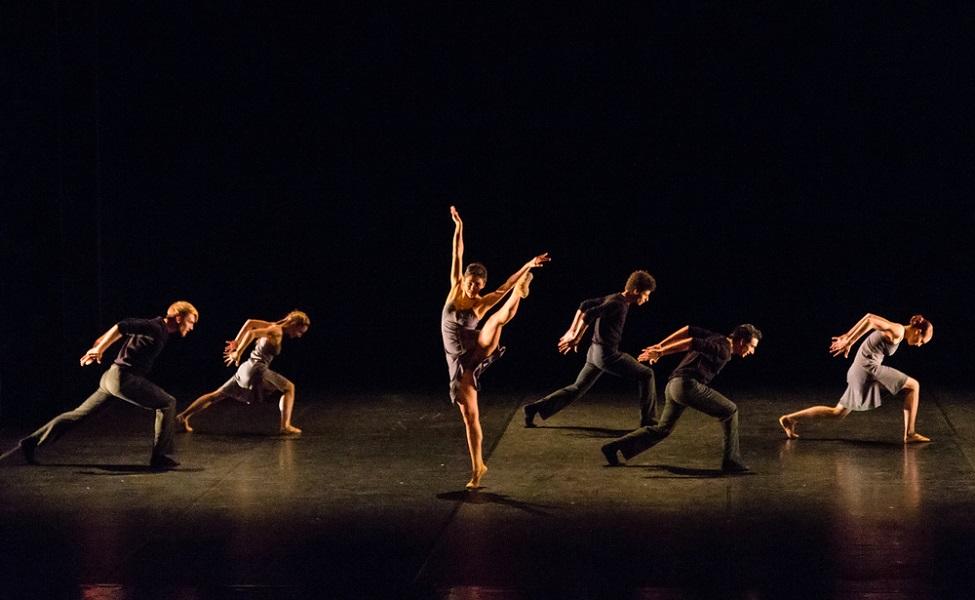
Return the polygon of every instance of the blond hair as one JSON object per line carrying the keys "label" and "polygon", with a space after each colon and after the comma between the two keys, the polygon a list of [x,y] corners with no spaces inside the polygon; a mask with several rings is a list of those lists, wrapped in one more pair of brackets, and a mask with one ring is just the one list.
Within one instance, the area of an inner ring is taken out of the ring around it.
{"label": "blond hair", "polygon": [[291,311],[282,319],[277,322],[278,325],[283,326],[301,326],[310,327],[310,319],[305,312],[296,309]]}
{"label": "blond hair", "polygon": [[188,301],[180,300],[171,304],[168,308],[166,314],[167,317],[174,317],[178,315],[184,317],[185,317],[191,314],[199,318],[199,314],[196,308]]}

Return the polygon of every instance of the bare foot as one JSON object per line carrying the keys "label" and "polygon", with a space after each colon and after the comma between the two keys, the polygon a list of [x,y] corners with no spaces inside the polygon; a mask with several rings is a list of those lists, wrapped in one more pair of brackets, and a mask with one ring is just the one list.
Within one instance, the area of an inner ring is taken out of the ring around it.
{"label": "bare foot", "polygon": [[176,418],[177,423],[183,428],[184,432],[193,432],[193,428],[190,425],[188,418],[181,415],[177,415]]}
{"label": "bare foot", "polygon": [[279,431],[280,434],[286,434],[284,435],[292,434],[296,435],[302,433],[302,430],[290,424],[282,426]]}
{"label": "bare foot", "polygon": [[788,439],[798,439],[799,437],[795,430],[796,426],[796,419],[790,419],[784,415],[779,418],[779,423],[785,432]]}
{"label": "bare foot", "polygon": [[904,437],[904,444],[931,442],[930,438],[927,437],[915,432]]}
{"label": "bare foot", "polygon": [[529,286],[533,278],[533,274],[528,270],[516,283],[516,293],[522,298],[526,298],[529,294]]}
{"label": "bare foot", "polygon": [[481,465],[481,467],[478,471],[466,485],[466,489],[476,489],[481,487],[480,482],[481,478],[485,475],[489,468],[485,465]]}

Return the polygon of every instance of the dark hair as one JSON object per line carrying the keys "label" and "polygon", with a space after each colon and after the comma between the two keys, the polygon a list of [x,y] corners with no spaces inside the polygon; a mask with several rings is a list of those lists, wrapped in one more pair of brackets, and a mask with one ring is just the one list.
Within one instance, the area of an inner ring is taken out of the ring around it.
{"label": "dark hair", "polygon": [[469,264],[466,269],[464,275],[469,275],[473,277],[479,277],[486,281],[487,281],[487,270],[485,266],[480,263],[475,262]]}
{"label": "dark hair", "polygon": [[922,338],[927,339],[929,335],[933,336],[933,324],[922,315],[918,314],[911,317],[909,324],[909,326],[916,328],[921,334]]}
{"label": "dark hair", "polygon": [[636,291],[640,292],[647,291],[653,292],[656,287],[656,281],[648,272],[641,270],[633,272],[628,278],[625,287],[625,291]]}
{"label": "dark hair", "polygon": [[734,328],[730,335],[731,339],[737,342],[748,341],[752,339],[761,340],[762,338],[762,332],[752,324],[740,324]]}

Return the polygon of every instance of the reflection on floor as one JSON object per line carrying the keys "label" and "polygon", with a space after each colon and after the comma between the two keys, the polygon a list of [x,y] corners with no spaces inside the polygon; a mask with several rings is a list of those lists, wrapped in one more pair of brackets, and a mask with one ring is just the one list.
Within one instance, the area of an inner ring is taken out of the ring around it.
{"label": "reflection on floor", "polygon": [[[928,389],[922,402],[918,429],[936,441],[906,448],[899,442],[901,414],[896,402],[833,425],[804,426],[800,440],[787,441],[776,423],[777,415],[814,403],[832,403],[831,390],[722,390],[741,406],[743,452],[754,473],[727,477],[720,472],[721,427],[710,418],[689,410],[669,439],[620,468],[605,467],[599,445],[637,425],[637,410],[631,397],[595,393],[533,429],[524,429],[518,408],[529,395],[483,393],[482,414],[491,469],[480,492],[464,491],[469,467],[460,416],[438,396],[394,393],[362,396],[305,393],[294,422],[306,431],[299,439],[275,436],[275,407],[219,405],[193,422],[197,432],[178,436],[180,469],[160,473],[146,470],[152,418],[121,402],[93,418],[56,445],[37,452],[41,466],[27,466],[17,454],[0,463],[0,538],[3,542],[0,597],[131,598],[306,598],[345,597],[486,598],[586,597],[641,598],[938,598],[966,596],[975,572],[975,415],[968,392]],[[0,432],[2,448],[10,448],[27,428],[6,426]]]}

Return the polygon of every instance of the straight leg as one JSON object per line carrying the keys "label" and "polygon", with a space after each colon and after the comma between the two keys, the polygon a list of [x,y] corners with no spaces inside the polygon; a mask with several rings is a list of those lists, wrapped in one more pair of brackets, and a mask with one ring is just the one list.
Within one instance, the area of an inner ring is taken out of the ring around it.
{"label": "straight leg", "polygon": [[543,419],[547,419],[584,395],[592,387],[602,374],[602,369],[587,361],[579,373],[575,382],[550,394],[538,401],[525,406],[526,414],[530,412],[540,415]]}
{"label": "straight leg", "polygon": [[[74,409],[60,414],[30,435],[24,439],[34,446],[39,446],[50,443],[54,443],[84,419],[98,411],[103,405],[105,401],[113,396],[101,383],[99,388],[94,392],[80,405]],[[101,377],[103,383],[108,372]]]}

